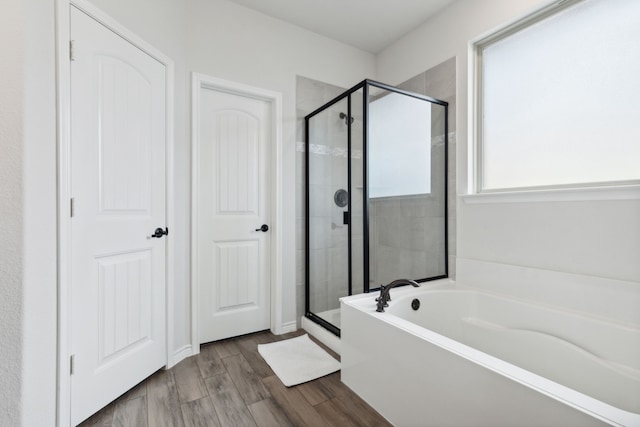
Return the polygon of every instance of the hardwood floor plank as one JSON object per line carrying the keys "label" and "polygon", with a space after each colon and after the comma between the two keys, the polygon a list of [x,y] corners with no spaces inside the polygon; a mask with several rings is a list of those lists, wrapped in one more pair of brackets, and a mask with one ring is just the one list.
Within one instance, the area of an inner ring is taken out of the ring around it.
{"label": "hardwood floor plank", "polygon": [[147,380],[148,427],[180,427],[184,426],[179,397],[173,374],[168,371],[160,371]]}
{"label": "hardwood floor plank", "polygon": [[117,403],[114,410],[112,425],[115,427],[135,427],[148,425],[147,414],[147,399],[145,395],[137,398],[127,400]]}
{"label": "hardwood floor plank", "polygon": [[357,413],[359,418],[367,420],[368,425],[390,425],[378,412],[357,395],[353,391],[340,381],[340,373],[336,372],[327,376],[323,377],[318,380],[320,384],[327,388],[332,393],[335,395],[339,402],[348,407],[350,411]]}
{"label": "hardwood floor plank", "polygon": [[299,336],[305,332],[300,330],[293,333],[277,336],[265,331],[204,346],[199,356],[188,358],[170,370],[160,370],[80,425],[86,427],[129,426],[133,427],[164,426],[266,426],[320,426],[337,425],[341,427],[358,426],[391,426],[388,422],[340,381],[340,372],[334,373],[314,381],[289,388],[285,387],[257,352],[257,343],[268,343]]}
{"label": "hardwood floor plank", "polygon": [[255,422],[244,401],[228,373],[224,373],[205,379],[205,383],[212,401],[214,407],[220,421],[220,425],[224,427],[251,426],[255,426]]}
{"label": "hardwood floor plank", "polygon": [[338,371],[323,377],[319,378],[317,381],[328,390],[336,397],[342,396],[348,394],[353,393],[353,391],[346,386],[340,379],[340,371]]}
{"label": "hardwood floor plank", "polygon": [[233,339],[228,339],[211,344],[217,352],[219,357],[222,359],[226,357],[232,356],[240,354],[240,351]]}
{"label": "hardwood floor plank", "polygon": [[151,376],[145,380],[147,387],[147,393],[153,392],[157,388],[161,389],[165,387],[170,383],[175,386],[175,380],[173,374],[173,370],[163,370],[158,371]]}
{"label": "hardwood floor plank", "polygon": [[199,399],[203,397],[207,396],[207,390],[202,379],[199,368],[194,357],[190,357],[182,361],[172,369],[173,374],[178,393],[179,399],[181,403]]}
{"label": "hardwood floor plank", "polygon": [[307,332],[306,331],[302,329],[298,329],[298,330],[284,334],[275,336],[279,342],[280,341],[293,338],[298,337],[305,334]]}
{"label": "hardwood floor plank", "polygon": [[258,332],[249,336],[257,343],[260,344],[264,344],[273,342],[277,341],[277,337],[268,330],[264,331]]}
{"label": "hardwood floor plank", "polygon": [[305,398],[313,407],[318,404],[331,399],[335,396],[332,391],[319,381],[312,381],[295,386],[295,387]]}
{"label": "hardwood floor plank", "polygon": [[263,378],[276,375],[259,353],[257,348],[258,344],[253,338],[244,338],[236,342],[242,354],[250,365],[258,377]]}
{"label": "hardwood floor plank", "polygon": [[276,376],[271,376],[262,380],[274,399],[280,406],[282,410],[293,424],[297,426],[326,426],[327,424],[324,419],[308,401],[303,396],[296,388],[286,388]]}
{"label": "hardwood floor plank", "polygon": [[125,393],[116,399],[115,404],[129,400],[135,399],[146,395],[147,390],[146,381],[142,381],[142,382],[136,385]]}
{"label": "hardwood floor plank", "polygon": [[182,412],[185,427],[220,427],[221,425],[210,397],[208,396],[201,399],[182,404]]}
{"label": "hardwood floor plank", "polygon": [[365,424],[361,424],[348,413],[344,412],[341,407],[338,406],[339,399],[335,398],[317,405],[315,408],[331,427],[359,427]]}
{"label": "hardwood floor plank", "polygon": [[269,392],[259,378],[242,354],[234,356],[230,356],[223,359],[223,362],[230,377],[247,405],[263,400],[271,396]]}
{"label": "hardwood floor plank", "polygon": [[80,424],[79,427],[110,427],[112,424],[115,404],[110,404]]}
{"label": "hardwood floor plank", "polygon": [[272,398],[268,398],[258,402],[256,402],[248,406],[251,413],[258,427],[282,427],[293,426],[293,425],[277,403]]}
{"label": "hardwood floor plank", "polygon": [[204,379],[225,372],[225,368],[217,352],[214,344],[201,346],[201,351],[196,357],[196,362],[200,370],[201,375]]}
{"label": "hardwood floor plank", "polygon": [[334,411],[344,414],[353,420],[356,425],[367,427],[392,427],[392,425],[363,400],[353,393],[351,393],[332,399],[334,406]]}

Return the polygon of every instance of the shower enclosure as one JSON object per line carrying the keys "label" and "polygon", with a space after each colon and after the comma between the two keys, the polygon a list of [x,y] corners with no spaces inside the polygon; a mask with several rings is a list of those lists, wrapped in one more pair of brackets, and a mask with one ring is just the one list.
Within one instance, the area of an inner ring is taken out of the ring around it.
{"label": "shower enclosure", "polygon": [[340,332],[339,298],[375,290],[397,278],[409,278],[421,282],[447,277],[447,103],[424,95],[413,93],[370,80],[365,80],[305,117],[306,247],[306,285],[305,316],[339,336]]}

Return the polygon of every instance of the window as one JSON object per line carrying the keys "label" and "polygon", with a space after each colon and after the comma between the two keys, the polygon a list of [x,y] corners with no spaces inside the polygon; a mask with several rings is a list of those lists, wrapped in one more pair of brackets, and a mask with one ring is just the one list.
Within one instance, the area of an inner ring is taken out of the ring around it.
{"label": "window", "polygon": [[382,96],[369,103],[369,171],[369,198],[375,198],[427,194],[431,193],[431,103],[426,101],[401,94],[385,91]]}
{"label": "window", "polygon": [[476,43],[476,123],[477,157],[476,190],[480,192],[552,187],[598,186],[622,183],[640,183],[640,0],[582,0],[556,5]]}

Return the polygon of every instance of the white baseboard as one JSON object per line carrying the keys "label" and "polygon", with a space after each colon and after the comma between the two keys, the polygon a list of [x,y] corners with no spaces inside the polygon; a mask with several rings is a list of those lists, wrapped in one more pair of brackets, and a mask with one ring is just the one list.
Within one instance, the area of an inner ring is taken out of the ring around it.
{"label": "white baseboard", "polygon": [[179,349],[174,352],[172,357],[168,364],[167,369],[169,369],[188,357],[194,355],[192,345],[188,344]]}
{"label": "white baseboard", "polygon": [[282,324],[280,330],[282,335],[283,334],[291,332],[295,332],[297,329],[297,322],[295,321],[290,321],[292,322],[287,322]]}
{"label": "white baseboard", "polygon": [[275,335],[280,335],[285,334],[290,332],[294,332],[298,329],[295,321],[291,321],[293,322],[287,322],[283,323],[275,328],[276,329],[271,329],[271,333]]}

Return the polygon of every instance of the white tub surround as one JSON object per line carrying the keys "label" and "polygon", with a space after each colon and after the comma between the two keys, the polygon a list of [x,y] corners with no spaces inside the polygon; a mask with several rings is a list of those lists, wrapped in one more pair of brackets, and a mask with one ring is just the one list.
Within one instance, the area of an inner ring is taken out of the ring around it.
{"label": "white tub surround", "polygon": [[[342,380],[396,426],[454,426],[601,425],[605,422],[613,425],[640,426],[640,325],[617,321],[600,315],[590,316],[573,309],[564,309],[467,287],[444,280],[414,288],[392,289],[393,299],[385,313],[377,313],[373,294],[342,299]],[[415,298],[421,302],[417,312],[410,307]]]}
{"label": "white tub surround", "polygon": [[526,300],[620,323],[635,327],[640,327],[640,277],[637,273],[638,281],[629,281],[577,274],[462,258],[457,258],[457,284],[480,290],[493,292]]}

